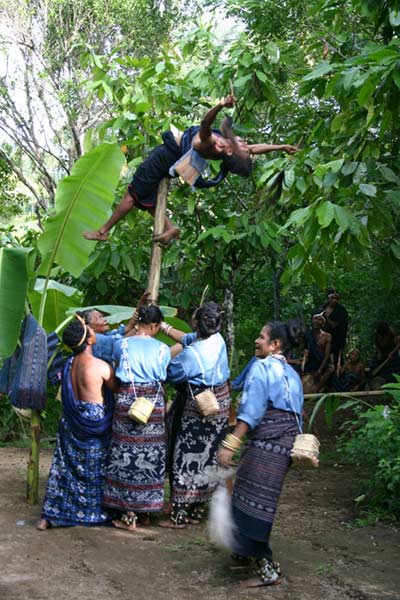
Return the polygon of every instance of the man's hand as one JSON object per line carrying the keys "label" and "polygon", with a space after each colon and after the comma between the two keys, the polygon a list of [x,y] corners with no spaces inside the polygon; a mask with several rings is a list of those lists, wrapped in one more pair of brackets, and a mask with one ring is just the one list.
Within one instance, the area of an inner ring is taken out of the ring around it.
{"label": "man's hand", "polygon": [[137,308],[138,309],[141,307],[146,305],[147,304],[149,300],[150,292],[147,291],[143,293],[138,303]]}
{"label": "man's hand", "polygon": [[291,155],[297,152],[299,148],[298,148],[297,144],[296,146],[292,146],[292,145],[287,144],[283,146],[283,150],[287,153]]}
{"label": "man's hand", "polygon": [[236,98],[233,95],[229,95],[223,99],[220,103],[222,106],[223,107],[230,108],[234,106],[236,102]]}

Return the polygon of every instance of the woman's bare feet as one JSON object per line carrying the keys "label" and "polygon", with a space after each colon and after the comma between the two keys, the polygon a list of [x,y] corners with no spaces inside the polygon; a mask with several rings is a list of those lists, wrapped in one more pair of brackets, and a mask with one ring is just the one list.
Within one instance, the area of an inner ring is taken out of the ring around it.
{"label": "woman's bare feet", "polygon": [[147,533],[146,529],[137,526],[136,522],[133,523],[128,525],[122,521],[120,520],[113,520],[112,523],[114,527],[128,531],[134,533]]}
{"label": "woman's bare feet", "polygon": [[44,531],[50,528],[50,524],[46,519],[42,519],[37,523],[36,528],[36,529],[40,531]]}
{"label": "woman's bare feet", "polygon": [[157,235],[153,237],[153,241],[160,243],[162,245],[167,245],[174,239],[178,238],[180,234],[180,229],[177,225],[172,227],[168,228],[161,234]]}
{"label": "woman's bare feet", "polygon": [[98,231],[84,232],[82,234],[85,239],[93,241],[107,241],[108,237],[108,232],[103,232],[100,230],[96,230]]}

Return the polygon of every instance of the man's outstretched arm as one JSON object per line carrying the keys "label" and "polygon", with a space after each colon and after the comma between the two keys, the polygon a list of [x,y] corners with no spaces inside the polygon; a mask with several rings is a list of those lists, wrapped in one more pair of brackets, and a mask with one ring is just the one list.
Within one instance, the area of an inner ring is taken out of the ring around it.
{"label": "man's outstretched arm", "polygon": [[298,146],[294,146],[287,144],[270,144],[261,143],[257,144],[249,144],[248,146],[251,155],[264,154],[274,151],[283,151],[289,154],[294,154],[298,150]]}
{"label": "man's outstretched arm", "polygon": [[215,106],[208,111],[204,116],[201,122],[200,127],[199,134],[201,142],[205,142],[211,137],[212,133],[212,129],[211,127],[214,122],[217,115],[221,109],[225,107],[230,108],[234,106],[235,102],[235,97],[231,95],[222,100]]}

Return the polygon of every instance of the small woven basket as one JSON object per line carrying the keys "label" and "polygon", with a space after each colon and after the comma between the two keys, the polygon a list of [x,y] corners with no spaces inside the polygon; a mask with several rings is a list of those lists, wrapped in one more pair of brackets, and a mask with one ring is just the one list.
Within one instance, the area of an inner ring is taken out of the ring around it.
{"label": "small woven basket", "polygon": [[293,467],[310,468],[315,468],[319,466],[319,453],[320,443],[316,436],[312,434],[297,434],[293,447],[290,454],[292,461]]}
{"label": "small woven basket", "polygon": [[128,416],[132,419],[142,424],[146,424],[151,415],[154,408],[154,403],[146,397],[142,396],[135,399],[128,412]]}

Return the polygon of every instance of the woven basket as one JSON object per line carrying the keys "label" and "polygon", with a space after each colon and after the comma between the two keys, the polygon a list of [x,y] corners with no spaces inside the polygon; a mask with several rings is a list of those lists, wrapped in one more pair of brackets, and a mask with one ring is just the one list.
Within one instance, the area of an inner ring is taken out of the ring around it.
{"label": "woven basket", "polygon": [[202,416],[208,416],[213,415],[218,413],[219,408],[218,401],[214,393],[211,389],[207,389],[195,395],[195,399],[198,410]]}
{"label": "woven basket", "polygon": [[144,397],[139,397],[135,399],[128,412],[128,416],[132,419],[142,424],[146,424],[151,415],[154,408],[154,403],[150,400]]}
{"label": "woven basket", "polygon": [[319,453],[320,443],[316,436],[312,434],[298,434],[295,439],[294,445],[290,454],[292,461],[293,467],[310,468],[315,468],[319,466]]}

